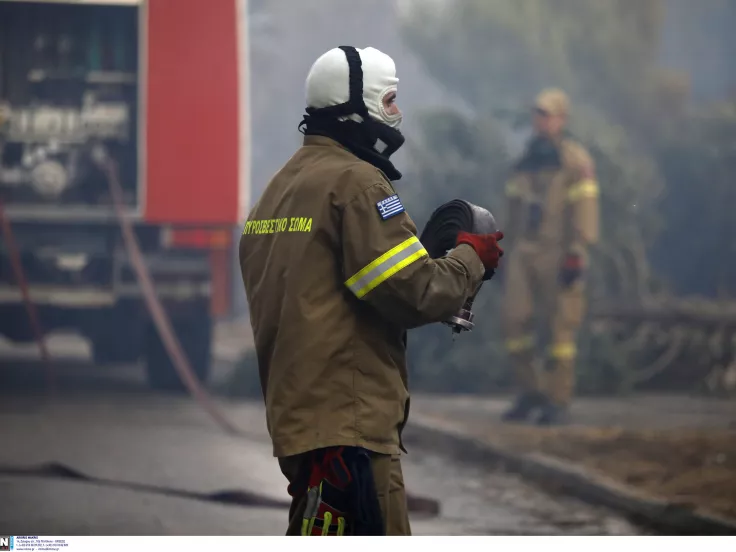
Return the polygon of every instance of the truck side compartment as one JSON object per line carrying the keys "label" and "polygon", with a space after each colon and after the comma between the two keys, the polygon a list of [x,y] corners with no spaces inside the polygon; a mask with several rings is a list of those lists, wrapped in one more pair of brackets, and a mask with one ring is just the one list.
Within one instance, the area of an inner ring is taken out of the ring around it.
{"label": "truck side compartment", "polygon": [[[45,332],[63,329],[76,331],[90,340],[97,363],[134,362],[143,358],[149,383],[155,389],[180,391],[184,389],[149,312],[122,237],[108,179],[97,155],[102,147],[116,168],[125,219],[131,221],[156,291],[196,376],[204,382],[209,373],[213,321],[230,313],[233,259],[232,233],[242,212],[246,156],[243,152],[244,46],[244,0],[132,0],[98,3],[75,0],[44,2],[0,0],[0,204],[12,227],[25,278]],[[0,333],[17,342],[33,340],[18,283],[8,260],[7,236],[0,240]]]}

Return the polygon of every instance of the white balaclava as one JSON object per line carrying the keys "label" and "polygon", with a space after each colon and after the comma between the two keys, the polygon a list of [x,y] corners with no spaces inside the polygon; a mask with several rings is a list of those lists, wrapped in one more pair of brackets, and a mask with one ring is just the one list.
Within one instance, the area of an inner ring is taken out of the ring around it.
{"label": "white balaclava", "polygon": [[[402,119],[402,114],[389,115],[384,108],[383,101],[386,95],[397,90],[398,81],[395,64],[391,57],[372,47],[360,49],[356,48],[361,60],[363,75],[363,99],[370,116],[375,120],[398,130]],[[344,50],[335,47],[319,57],[313,65],[306,79],[306,99],[307,107],[316,109],[343,104],[350,100],[349,81],[349,66]],[[363,121],[359,115],[354,114],[347,117],[358,122]]]}

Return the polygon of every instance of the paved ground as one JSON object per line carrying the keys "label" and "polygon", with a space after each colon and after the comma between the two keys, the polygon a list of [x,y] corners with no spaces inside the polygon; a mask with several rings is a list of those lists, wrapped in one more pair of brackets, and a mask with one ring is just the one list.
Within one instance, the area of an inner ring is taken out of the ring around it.
{"label": "paved ground", "polygon": [[[65,354],[71,358],[58,364],[58,393],[52,401],[43,394],[43,374],[37,363],[7,358],[0,363],[0,467],[30,467],[56,461],[88,475],[121,483],[141,483],[177,490],[209,493],[226,489],[248,491],[270,499],[287,500],[285,483],[271,454],[261,404],[218,402],[227,415],[246,434],[240,438],[227,437],[190,399],[149,394],[136,367],[94,367],[79,359],[79,348],[62,339],[51,343],[56,359]],[[0,474],[0,534],[190,535],[279,535],[284,531],[286,513],[284,508],[228,506],[151,492],[76,481]],[[412,516],[414,534],[637,534],[639,530],[615,514],[570,499],[550,496],[511,475],[460,463],[438,451],[411,449],[403,464],[408,490],[413,494],[439,500],[442,514],[433,518]]]}

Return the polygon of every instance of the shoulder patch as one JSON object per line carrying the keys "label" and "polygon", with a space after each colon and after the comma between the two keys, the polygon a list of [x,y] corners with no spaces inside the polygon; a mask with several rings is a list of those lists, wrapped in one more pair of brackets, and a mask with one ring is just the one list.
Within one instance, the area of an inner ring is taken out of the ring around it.
{"label": "shoulder patch", "polygon": [[399,214],[405,210],[401,201],[398,195],[394,194],[376,203],[377,209],[382,219],[386,220],[394,216]]}

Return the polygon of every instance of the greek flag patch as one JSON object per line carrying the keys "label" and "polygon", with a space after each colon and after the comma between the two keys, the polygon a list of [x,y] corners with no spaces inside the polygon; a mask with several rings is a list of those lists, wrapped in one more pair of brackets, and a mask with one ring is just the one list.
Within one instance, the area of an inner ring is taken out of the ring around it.
{"label": "greek flag patch", "polygon": [[376,203],[377,210],[384,221],[404,211],[405,210],[398,195],[393,195]]}

